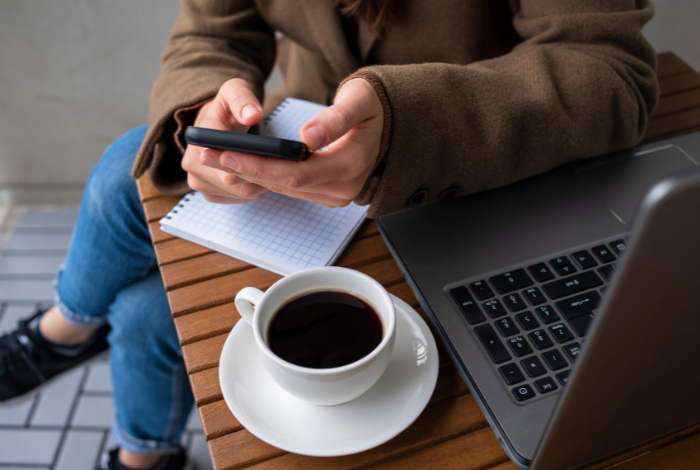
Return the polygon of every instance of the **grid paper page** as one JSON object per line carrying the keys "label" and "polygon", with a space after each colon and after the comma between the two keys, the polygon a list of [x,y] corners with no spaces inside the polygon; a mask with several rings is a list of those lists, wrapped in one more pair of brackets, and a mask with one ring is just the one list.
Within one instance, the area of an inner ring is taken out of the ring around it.
{"label": "grid paper page", "polygon": [[161,222],[162,229],[166,231],[280,274],[289,274],[306,268],[328,265],[335,259],[348,239],[364,219],[367,208],[352,204],[344,208],[330,209],[308,201],[292,198],[274,193],[270,193],[262,199],[251,203],[232,205],[213,204],[206,201],[200,192],[188,194]]}
{"label": "grid paper page", "polygon": [[326,108],[326,106],[302,100],[291,98],[287,98],[277,107],[263,123],[261,133],[265,136],[276,137],[289,140],[299,141],[299,131],[304,124],[312,117]]}
{"label": "grid paper page", "polygon": [[[308,201],[293,198],[269,192],[261,201],[237,205],[222,205],[207,202],[200,193],[194,192],[185,196],[175,208],[160,221],[162,230],[280,274],[289,274],[309,267],[326,266],[334,261],[363,221],[368,208],[351,204],[344,208],[329,209]],[[287,98],[262,124],[262,134],[297,141],[299,130],[305,122],[326,107],[318,104],[292,98]]]}

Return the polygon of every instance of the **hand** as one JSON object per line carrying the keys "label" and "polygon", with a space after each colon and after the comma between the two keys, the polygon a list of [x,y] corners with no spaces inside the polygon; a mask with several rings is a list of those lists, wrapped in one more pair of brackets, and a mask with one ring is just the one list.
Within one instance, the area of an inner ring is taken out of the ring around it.
{"label": "hand", "polygon": [[206,159],[203,164],[228,172],[233,176],[282,194],[311,201],[329,207],[344,207],[358,196],[375,165],[378,156],[383,128],[383,108],[374,88],[364,79],[349,80],[339,91],[334,104],[311,119],[300,129],[300,139],[313,149],[328,148],[315,151],[305,162],[296,162],[231,151],[207,149],[202,154]]}
{"label": "hand", "polygon": [[[188,184],[191,189],[201,192],[207,201],[216,203],[229,204],[244,203],[261,199],[268,191],[265,187],[252,183],[219,169],[215,158],[205,153],[204,148],[188,144],[180,166],[188,173]],[[262,108],[247,82],[241,79],[231,79],[222,86],[214,99],[201,107],[194,124],[195,126],[228,131],[247,132],[249,127],[259,122],[263,115]]]}

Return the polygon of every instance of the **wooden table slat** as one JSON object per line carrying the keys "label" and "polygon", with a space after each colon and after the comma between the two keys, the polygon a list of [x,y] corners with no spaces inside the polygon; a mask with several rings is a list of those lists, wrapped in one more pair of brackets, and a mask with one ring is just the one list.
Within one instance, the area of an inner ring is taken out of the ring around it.
{"label": "wooden table slat", "polygon": [[[389,460],[398,458],[443,442],[454,437],[487,428],[487,423],[471,395],[463,395],[452,400],[440,402],[426,409],[411,426],[387,443],[364,452],[345,456],[319,459],[295,454],[289,454],[269,460],[253,468],[257,470],[289,470],[300,469],[329,470],[347,470],[365,468]],[[229,457],[224,463],[232,467],[240,464],[236,456],[221,456]],[[235,433],[220,439],[230,438]],[[214,445],[209,448],[214,450]]]}
{"label": "wooden table slat", "polygon": [[646,133],[646,138],[649,140],[657,139],[675,133],[681,133],[684,131],[694,129],[700,126],[700,106],[684,111],[664,116],[651,120]]}
{"label": "wooden table slat", "polygon": [[409,467],[416,468],[426,468],[445,470],[475,470],[490,467],[505,462],[508,458],[493,432],[489,427],[456,438],[435,446],[414,453],[401,459],[369,468],[380,470],[404,470]]}
{"label": "wooden table slat", "polygon": [[165,265],[185,260],[204,255],[210,253],[214,252],[206,247],[178,238],[174,239],[159,243],[154,246],[159,265],[161,268]]}
{"label": "wooden table slat", "polygon": [[700,74],[693,71],[660,79],[659,81],[660,95],[663,98],[670,95],[692,89],[700,86]]}
{"label": "wooden table slat", "polygon": [[[230,274],[254,268],[254,266],[246,262],[221,253],[210,251],[200,252],[201,256],[172,262],[162,267],[163,275],[169,279],[168,290],[173,290],[204,281]],[[183,250],[179,252],[184,256],[187,252]]]}
{"label": "wooden table slat", "polygon": [[157,220],[148,224],[149,232],[154,245],[156,245],[165,241],[172,240],[178,238],[174,236],[162,231],[160,228],[160,224]]}
{"label": "wooden table slat", "polygon": [[201,406],[198,410],[202,421],[204,434],[207,440],[213,439],[244,429],[238,421],[233,415],[225,402],[221,400]]}
{"label": "wooden table slat", "polygon": [[139,192],[140,199],[142,203],[156,198],[167,197],[161,193],[152,185],[150,180],[149,171],[146,171],[142,176],[137,179],[137,188]]}
{"label": "wooden table slat", "polygon": [[208,369],[200,372],[191,374],[190,379],[192,385],[196,406],[199,407],[217,401],[223,400],[223,397],[218,378],[219,367]]}
{"label": "wooden table slat", "polygon": [[150,200],[143,203],[143,205],[146,217],[148,223],[160,220],[163,217],[178,203],[181,198],[179,197],[161,197],[159,198]]}
{"label": "wooden table slat", "polygon": [[[227,334],[240,318],[232,302],[239,288],[250,286],[265,289],[281,277],[161,232],[157,221],[167,213],[179,199],[162,195],[152,187],[146,173],[137,183],[166,287],[180,341],[215,469],[247,468],[254,464],[257,469],[306,469],[415,468],[516,470],[515,465],[508,460],[455,367],[440,343],[441,366],[437,385],[429,405],[416,422],[400,435],[379,447],[355,455],[320,459],[286,453],[257,439],[241,426],[223,401],[218,381],[218,360]],[[672,52],[658,55],[661,98],[644,138],[646,142],[700,128],[700,76]],[[390,292],[409,303],[425,318],[425,314],[380,237],[376,221],[368,221],[360,229],[351,244],[337,263],[366,273],[381,282]],[[700,468],[700,425],[642,446],[590,467],[595,470],[618,464],[621,470],[646,470],[660,466],[675,468]],[[641,452],[651,452],[633,460],[628,459]]]}
{"label": "wooden table slat", "polygon": [[658,63],[657,68],[657,76],[660,78],[687,72],[694,70],[675,54],[671,52],[666,52],[658,54],[657,59]]}
{"label": "wooden table slat", "polygon": [[670,96],[660,101],[651,118],[652,121],[661,117],[699,107],[700,105],[700,87],[681,92]]}

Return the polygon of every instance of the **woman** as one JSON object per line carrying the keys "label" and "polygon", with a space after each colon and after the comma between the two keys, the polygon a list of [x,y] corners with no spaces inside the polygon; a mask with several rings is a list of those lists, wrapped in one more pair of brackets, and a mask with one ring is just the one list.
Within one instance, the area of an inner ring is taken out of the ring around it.
{"label": "woman", "polygon": [[[0,400],[7,402],[30,394],[42,383],[105,350],[108,320],[116,416],[113,432],[119,446],[104,457],[103,469],[144,468],[173,469],[190,468],[178,439],[193,402],[178,344],[132,175],[138,177],[148,170],[153,184],[165,194],[179,195],[194,188],[214,203],[246,203],[273,191],[335,207],[350,203],[369,204],[372,217],[443,199],[501,186],[567,162],[634,145],[640,140],[657,97],[654,52],[640,32],[654,10],[645,0],[410,0],[346,0],[336,5],[330,0],[183,0],[183,10],[174,28],[152,96],[149,126],[130,131],[109,148],[89,179],[67,264],[57,277],[56,306],[21,323],[17,331],[0,338]],[[185,146],[182,136],[186,125],[245,132],[287,96],[334,104],[303,126],[300,138],[317,151],[307,162],[297,163],[244,154]],[[284,88],[263,98],[263,85],[276,59],[285,80]]]}

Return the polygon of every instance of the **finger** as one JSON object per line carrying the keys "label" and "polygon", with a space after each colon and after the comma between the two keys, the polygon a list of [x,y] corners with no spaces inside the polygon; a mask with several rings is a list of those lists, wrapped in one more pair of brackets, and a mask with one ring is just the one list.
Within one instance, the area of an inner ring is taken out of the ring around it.
{"label": "finger", "polygon": [[230,198],[234,203],[255,201],[263,197],[269,190],[262,186],[242,180],[240,185],[222,188],[217,185],[196,176],[190,173],[188,176],[188,184],[190,188],[201,193],[206,196],[210,196],[218,198]]}
{"label": "finger", "polygon": [[336,97],[334,104],[319,113],[308,121],[300,131],[300,139],[312,149],[320,149],[335,141],[362,122],[375,116],[382,111],[380,103],[375,91],[369,83],[363,79],[355,79],[346,83],[341,89]]}
{"label": "finger", "polygon": [[245,80],[239,79],[232,79],[223,84],[219,91],[219,95],[233,117],[239,123],[246,126],[251,126],[258,123],[263,115],[262,107],[253,92],[250,85]]}

